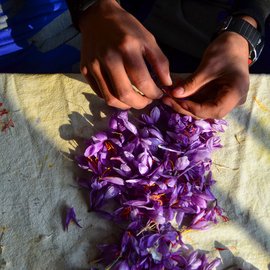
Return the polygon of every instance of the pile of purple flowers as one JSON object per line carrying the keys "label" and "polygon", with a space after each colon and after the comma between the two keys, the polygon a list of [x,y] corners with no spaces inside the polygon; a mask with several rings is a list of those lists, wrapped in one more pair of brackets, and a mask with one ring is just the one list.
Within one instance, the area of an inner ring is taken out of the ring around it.
{"label": "pile of purple flowers", "polygon": [[115,222],[122,225],[124,231],[120,245],[100,245],[103,263],[107,265],[107,269],[135,270],[146,269],[192,269],[211,270],[219,264],[220,260],[216,259],[210,263],[204,254],[192,250],[182,242],[181,234],[184,230],[193,229],[206,229],[214,223],[218,222],[219,217],[225,219],[215,197],[211,192],[211,188],[214,183],[210,169],[211,163],[211,151],[221,147],[220,140],[216,135],[217,132],[224,132],[225,120],[196,120],[189,116],[183,116],[174,112],[168,106],[160,105],[151,110],[150,115],[142,114],[135,125],[129,121],[128,111],[122,111],[111,117],[108,130],[97,133],[87,142],[87,147],[83,156],[77,158],[78,165],[87,171],[87,178],[77,180],[79,184],[88,192],[90,209]]}

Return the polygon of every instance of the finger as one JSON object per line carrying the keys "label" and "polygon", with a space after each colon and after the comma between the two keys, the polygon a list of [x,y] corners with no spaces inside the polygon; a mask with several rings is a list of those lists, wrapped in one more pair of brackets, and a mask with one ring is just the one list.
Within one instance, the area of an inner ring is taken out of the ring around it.
{"label": "finger", "polygon": [[199,68],[199,69],[182,81],[181,81],[180,85],[176,86],[171,92],[171,95],[176,98],[182,98],[187,97],[194,94],[195,93],[206,84],[212,80],[214,79],[212,75],[208,70],[208,68]]}
{"label": "finger", "polygon": [[[131,107],[137,109],[141,109],[145,107],[153,101],[147,97],[142,95],[133,89],[132,85],[125,70],[122,59],[119,57],[115,57],[112,59],[106,59],[105,65],[106,71],[108,75],[115,95],[122,103],[126,104]],[[141,89],[137,89],[140,91],[141,93]]]}
{"label": "finger", "polygon": [[147,97],[150,99],[158,99],[162,97],[163,93],[157,86],[156,84],[151,77],[143,57],[142,55],[137,55],[133,57],[129,55],[125,57],[124,62],[125,68],[129,78],[133,85],[138,89]]}
{"label": "finger", "polygon": [[214,101],[207,101],[200,103],[188,100],[177,101],[173,99],[164,103],[171,107],[176,111],[186,114],[187,111],[191,115],[201,118],[213,118],[218,119],[222,118],[238,105],[242,98],[239,93],[236,89],[223,89]]}
{"label": "finger", "polygon": [[87,67],[86,66],[82,66],[81,68],[81,72],[92,89],[100,98],[104,98],[99,88],[99,87],[94,78],[88,71]]}
{"label": "finger", "polygon": [[113,95],[111,91],[112,87],[110,87],[110,82],[107,75],[101,68],[98,62],[94,62],[96,63],[93,63],[91,69],[89,69],[95,81],[98,86],[103,97],[108,105],[114,107],[124,110],[128,109],[131,107],[130,106],[122,102]]}
{"label": "finger", "polygon": [[157,44],[156,46],[151,46],[151,48],[146,47],[145,49],[144,56],[148,63],[149,63],[156,74],[161,83],[165,86],[171,86],[172,84],[172,80],[170,74],[169,66],[169,62],[167,58],[160,49]]}
{"label": "finger", "polygon": [[183,107],[181,103],[172,98],[168,96],[164,96],[162,100],[163,103],[170,107],[175,111],[182,114],[191,116],[195,118],[197,118],[199,117],[195,115]]}

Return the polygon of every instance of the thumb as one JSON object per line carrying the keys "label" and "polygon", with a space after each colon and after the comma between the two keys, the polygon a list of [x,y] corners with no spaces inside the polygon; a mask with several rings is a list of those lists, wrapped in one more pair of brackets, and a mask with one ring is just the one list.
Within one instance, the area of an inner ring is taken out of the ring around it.
{"label": "thumb", "polygon": [[171,95],[176,98],[182,98],[187,97],[195,93],[204,85],[209,81],[209,78],[206,78],[205,74],[201,72],[200,73],[196,73],[197,72],[194,73],[185,79],[183,80],[172,90]]}

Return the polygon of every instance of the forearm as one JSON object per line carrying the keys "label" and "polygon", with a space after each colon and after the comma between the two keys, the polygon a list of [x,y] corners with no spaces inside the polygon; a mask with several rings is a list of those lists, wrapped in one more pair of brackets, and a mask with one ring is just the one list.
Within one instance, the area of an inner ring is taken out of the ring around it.
{"label": "forearm", "polygon": [[78,14],[80,1],[70,0],[66,0],[67,5],[71,15],[72,21],[75,27],[78,29]]}

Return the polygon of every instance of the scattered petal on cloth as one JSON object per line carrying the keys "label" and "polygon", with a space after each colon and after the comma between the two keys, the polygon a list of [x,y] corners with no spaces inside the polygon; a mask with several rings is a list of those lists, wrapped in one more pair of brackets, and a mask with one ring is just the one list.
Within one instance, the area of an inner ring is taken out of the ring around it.
{"label": "scattered petal on cloth", "polygon": [[66,210],[66,215],[64,225],[64,230],[66,230],[67,232],[70,222],[74,222],[78,227],[82,228],[82,226],[80,225],[78,220],[77,220],[75,211],[73,207],[68,207]]}

